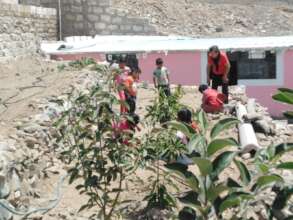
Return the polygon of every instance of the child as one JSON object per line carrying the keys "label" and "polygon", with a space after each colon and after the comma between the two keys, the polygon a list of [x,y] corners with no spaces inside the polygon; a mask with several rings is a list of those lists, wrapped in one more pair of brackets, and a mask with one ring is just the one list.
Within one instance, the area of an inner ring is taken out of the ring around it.
{"label": "child", "polygon": [[[196,123],[192,121],[192,114],[190,110],[185,108],[182,108],[177,114],[177,121],[184,123],[190,126],[197,132],[199,131],[199,129]],[[178,131],[176,135],[181,139],[184,144],[187,144],[189,140],[188,139],[182,132]]]}
{"label": "child", "polygon": [[118,138],[119,140],[119,142],[124,143],[124,144],[129,146],[130,144],[129,140],[133,137],[133,135],[136,130],[140,131],[140,129],[138,126],[140,120],[138,115],[134,114],[130,114],[132,115],[125,115],[118,124],[113,124],[114,134],[114,138]]}
{"label": "child", "polygon": [[202,106],[203,110],[207,113],[217,113],[222,111],[223,110],[223,106],[227,97],[224,95],[220,93],[219,93],[215,90],[210,88],[206,85],[202,85],[199,87],[199,91],[203,94],[202,102]]}
{"label": "child", "polygon": [[[190,110],[185,108],[182,108],[177,114],[177,121],[184,123],[190,126],[197,132],[199,131],[199,129],[196,123],[192,121],[192,114]],[[187,165],[193,164],[193,162],[189,157],[184,154],[177,158],[177,162],[182,164]],[[187,145],[189,141],[188,137],[185,136],[181,131],[177,131],[176,136],[180,139],[183,144]],[[193,152],[188,152],[191,153]]]}
{"label": "child", "polygon": [[157,67],[154,71],[153,75],[153,79],[154,85],[159,91],[162,90],[166,96],[170,96],[171,95],[170,88],[170,83],[169,74],[170,74],[168,70],[164,65],[163,67],[163,62],[162,58],[158,58],[156,61],[156,65]]}
{"label": "child", "polygon": [[139,75],[141,74],[141,70],[138,68],[134,68],[129,74],[124,83],[125,87],[124,93],[125,92],[126,103],[127,103],[129,107],[128,112],[131,114],[135,113],[136,107],[136,102],[137,92],[136,83],[139,79]]}
{"label": "child", "polygon": [[[119,61],[118,68],[117,68],[113,70],[117,70],[117,74],[115,77],[115,82],[116,86],[118,89],[118,93],[120,101],[126,101],[125,92],[124,94],[123,86],[124,82],[128,76],[129,72],[130,72],[130,68],[127,66],[126,65],[126,60],[124,57],[120,57]],[[126,106],[122,103],[120,107],[120,110],[121,114],[128,112]]]}

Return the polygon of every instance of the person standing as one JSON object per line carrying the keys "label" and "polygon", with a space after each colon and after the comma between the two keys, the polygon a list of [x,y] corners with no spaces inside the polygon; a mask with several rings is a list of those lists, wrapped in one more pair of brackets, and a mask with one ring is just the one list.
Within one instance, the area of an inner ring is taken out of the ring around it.
{"label": "person standing", "polygon": [[124,88],[124,82],[127,78],[131,70],[130,69],[126,64],[126,60],[125,58],[121,56],[119,59],[119,63],[117,64],[113,64],[110,68],[115,74],[115,85],[118,91],[119,100],[121,101],[120,111],[121,113],[122,114],[127,112],[127,107],[122,103],[126,101],[126,100]]}
{"label": "person standing", "polygon": [[127,103],[129,107],[128,111],[130,114],[134,114],[136,110],[136,104],[137,92],[137,88],[136,83],[137,83],[139,79],[139,74],[140,76],[141,72],[140,68],[134,68],[129,74],[125,81],[124,80],[125,91],[124,89],[126,99],[126,103]]}
{"label": "person standing", "polygon": [[154,86],[160,91],[163,91],[164,93],[167,97],[171,95],[170,87],[169,70],[163,65],[164,63],[162,58],[158,58],[157,60],[156,58],[156,69],[154,70],[153,77]]}
{"label": "person standing", "polygon": [[229,93],[228,84],[229,86],[229,80],[228,75],[230,71],[231,66],[228,58],[225,52],[221,52],[218,47],[219,46],[213,46],[209,49],[208,53],[208,57],[207,74],[208,83],[209,85],[211,80],[212,82],[212,89],[217,90],[219,86],[222,86],[222,92],[226,97],[225,103],[228,103]]}

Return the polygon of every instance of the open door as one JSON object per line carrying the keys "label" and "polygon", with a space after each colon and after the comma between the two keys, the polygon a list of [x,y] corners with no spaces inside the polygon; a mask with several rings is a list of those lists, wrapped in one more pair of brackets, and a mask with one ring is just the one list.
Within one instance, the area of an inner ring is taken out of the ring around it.
{"label": "open door", "polygon": [[107,54],[106,57],[107,62],[111,63],[109,64],[118,63],[119,58],[122,56],[126,58],[126,65],[132,69],[134,68],[138,68],[139,67],[139,63],[137,57],[135,53],[126,53],[128,54],[124,53],[126,54]]}
{"label": "open door", "polygon": [[229,74],[229,85],[238,85],[238,73],[237,56],[238,56],[237,52],[227,52],[227,55],[229,59],[231,66],[231,68]]}

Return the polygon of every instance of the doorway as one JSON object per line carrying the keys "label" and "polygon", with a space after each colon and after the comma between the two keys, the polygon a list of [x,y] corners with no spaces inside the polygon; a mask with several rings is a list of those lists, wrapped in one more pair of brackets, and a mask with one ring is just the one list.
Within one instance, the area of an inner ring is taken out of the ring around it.
{"label": "doorway", "polygon": [[126,61],[126,65],[132,69],[140,67],[139,66],[139,62],[135,53],[126,53],[120,54],[122,53],[117,53],[115,54],[106,54],[106,59],[110,64],[111,65],[115,63],[118,63],[120,57],[124,57]]}

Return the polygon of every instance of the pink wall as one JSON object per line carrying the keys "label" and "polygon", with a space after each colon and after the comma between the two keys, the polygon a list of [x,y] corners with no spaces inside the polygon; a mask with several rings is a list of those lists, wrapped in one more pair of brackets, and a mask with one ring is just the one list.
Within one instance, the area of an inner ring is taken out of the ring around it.
{"label": "pink wall", "polygon": [[[201,80],[201,57],[200,52],[194,52],[169,52],[168,54],[155,52],[146,55],[146,57],[140,55],[139,62],[142,72],[141,81],[146,81],[152,84],[153,71],[155,67],[155,62],[156,58],[160,57],[164,59],[165,64],[171,72],[170,78],[172,84],[192,85],[199,85]],[[272,95],[276,93],[277,89],[281,87],[293,88],[293,50],[288,50],[284,56],[284,85],[280,86],[247,86],[247,94],[248,96],[256,99],[260,104],[268,108],[269,112],[274,116],[281,116],[283,111],[290,109],[290,106],[276,102],[272,100]],[[82,58],[83,57],[91,57],[102,62],[106,57],[97,53],[88,53],[86,54],[62,55],[52,56],[53,59],[73,60]]]}
{"label": "pink wall", "polygon": [[280,86],[251,86],[247,87],[247,93],[249,97],[257,98],[255,99],[262,105],[268,108],[270,114],[277,117],[282,116],[282,112],[286,110],[292,109],[292,107],[288,105],[276,102],[272,100],[272,96],[276,93],[278,88],[283,87],[289,88],[293,89],[293,50],[289,50],[285,52],[284,59],[284,85]]}
{"label": "pink wall", "polygon": [[151,83],[153,82],[152,77],[153,79],[153,72],[156,67],[155,64],[155,60],[160,57],[164,60],[164,65],[169,69],[170,73],[170,79],[172,84],[191,85],[197,85],[200,83],[201,67],[200,62],[201,64],[201,57],[199,52],[170,52],[166,55],[165,53],[158,53],[154,52],[149,54],[145,57],[139,57],[139,63],[141,70],[142,68],[142,73],[141,80]]}
{"label": "pink wall", "polygon": [[[201,67],[201,56],[199,52],[169,52],[168,54],[156,52],[149,53],[144,56],[140,53],[139,60],[139,65],[142,70],[141,81],[146,81],[152,84],[153,72],[156,67],[155,64],[155,60],[160,57],[164,59],[164,65],[166,65],[170,72],[170,79],[172,84],[191,85],[197,85],[200,83]],[[75,60],[80,59],[84,57],[90,57],[95,59],[99,61],[104,61],[105,58],[106,57],[98,53],[84,53],[80,54],[70,54],[56,55],[52,55],[51,58],[57,60]]]}

